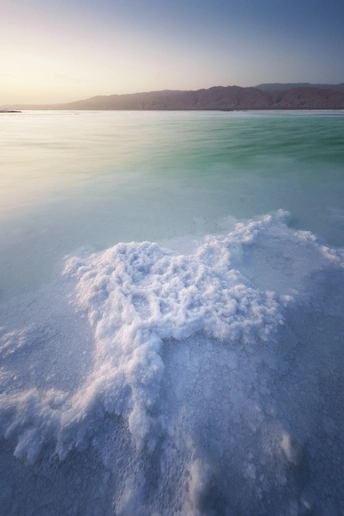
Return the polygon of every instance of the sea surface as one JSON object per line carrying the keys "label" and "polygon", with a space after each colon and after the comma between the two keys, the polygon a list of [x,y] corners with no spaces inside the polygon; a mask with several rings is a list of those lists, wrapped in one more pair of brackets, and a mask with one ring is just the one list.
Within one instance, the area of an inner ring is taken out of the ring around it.
{"label": "sea surface", "polygon": [[0,115],[0,515],[129,515],[344,515],[344,111],[230,112],[114,112],[28,111]]}

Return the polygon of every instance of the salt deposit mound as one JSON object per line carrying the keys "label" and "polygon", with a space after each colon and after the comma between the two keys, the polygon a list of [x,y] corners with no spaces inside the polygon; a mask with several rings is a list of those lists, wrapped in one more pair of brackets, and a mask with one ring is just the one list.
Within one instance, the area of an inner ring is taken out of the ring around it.
{"label": "salt deposit mound", "polygon": [[7,325],[0,330],[1,375],[0,416],[1,451],[1,500],[3,514],[161,515],[274,514],[340,514],[344,513],[343,410],[344,251],[328,247],[309,232],[292,230],[287,224],[289,214],[281,211],[252,220],[236,222],[229,233],[208,236],[194,244],[194,251],[184,255],[161,247],[156,243],[121,243],[101,253],[67,257],[62,276],[33,297],[25,296],[0,312]]}

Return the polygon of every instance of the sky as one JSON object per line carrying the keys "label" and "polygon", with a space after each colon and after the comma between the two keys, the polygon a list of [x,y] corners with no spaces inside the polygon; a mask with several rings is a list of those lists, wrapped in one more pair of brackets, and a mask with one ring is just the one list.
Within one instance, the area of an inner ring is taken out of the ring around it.
{"label": "sky", "polygon": [[290,82],[337,83],[344,82],[344,0],[0,0],[0,105],[20,103],[53,103],[66,102],[94,96],[171,89],[191,90],[221,85],[253,86],[265,82]]}

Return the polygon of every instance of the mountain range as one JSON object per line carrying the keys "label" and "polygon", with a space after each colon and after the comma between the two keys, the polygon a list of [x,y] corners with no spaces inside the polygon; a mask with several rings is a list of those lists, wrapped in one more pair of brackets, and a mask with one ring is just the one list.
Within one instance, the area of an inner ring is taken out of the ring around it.
{"label": "mountain range", "polygon": [[344,109],[344,84],[334,85],[312,85],[307,83],[291,84],[276,84],[262,84],[255,87],[219,86],[193,91],[168,90],[119,95],[97,96],[83,100],[62,104],[40,105],[27,105],[3,106],[0,109],[36,109],[69,110],[221,110],[226,111],[241,110],[332,109]]}

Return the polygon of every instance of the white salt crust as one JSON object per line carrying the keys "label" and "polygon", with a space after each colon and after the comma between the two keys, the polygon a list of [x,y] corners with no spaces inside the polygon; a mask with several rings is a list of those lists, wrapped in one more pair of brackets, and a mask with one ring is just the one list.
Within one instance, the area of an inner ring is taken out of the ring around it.
{"label": "white salt crust", "polygon": [[[13,373],[18,355],[31,357],[41,330],[33,326],[0,334],[3,391],[0,395],[0,434],[15,441],[14,456],[31,464],[45,457],[46,450],[52,446],[60,460],[66,460],[73,449],[85,450],[90,444],[102,449],[103,464],[113,470],[118,457],[113,459],[108,443],[122,455],[112,438],[101,446],[97,440],[97,431],[107,417],[120,417],[129,431],[125,439],[138,466],[126,468],[120,491],[114,497],[115,510],[120,514],[134,514],[140,505],[143,514],[158,510],[160,502],[145,506],[144,469],[139,456],[160,454],[161,482],[172,482],[173,442],[177,443],[184,457],[175,460],[185,474],[177,504],[160,513],[210,514],[215,503],[219,472],[225,470],[224,457],[231,449],[236,462],[241,455],[243,481],[258,484],[262,499],[266,482],[252,446],[257,432],[269,435],[267,444],[260,448],[260,456],[278,456],[279,465],[276,483],[282,488],[288,484],[288,471],[302,468],[304,463],[302,444],[279,422],[271,426],[275,411],[271,398],[271,379],[273,374],[284,376],[290,365],[285,360],[276,361],[275,349],[295,348],[295,338],[286,328],[283,339],[280,335],[289,311],[310,302],[309,283],[315,275],[328,271],[343,271],[343,250],[329,248],[308,232],[291,230],[286,224],[289,215],[281,210],[275,214],[236,223],[230,234],[209,236],[197,245],[194,254],[178,254],[150,242],[119,244],[104,252],[85,257],[70,257],[66,260],[64,275],[66,284],[77,286],[70,300],[70,310],[76,312],[92,337],[93,347],[86,348],[90,365],[79,378],[70,378],[69,389],[57,381],[52,384],[24,379],[19,385]],[[222,415],[216,425],[215,445],[212,437],[199,438],[203,444],[197,444],[197,429],[210,413],[216,422],[216,405]],[[201,453],[205,442],[211,442],[213,452]],[[70,347],[86,354],[81,341],[76,349],[72,339]],[[243,426],[236,438],[229,430],[231,424],[237,431]],[[276,382],[277,397],[282,392]],[[213,459],[217,452],[219,467]],[[39,353],[47,353],[42,345]],[[50,329],[45,338],[51,339]]]}

